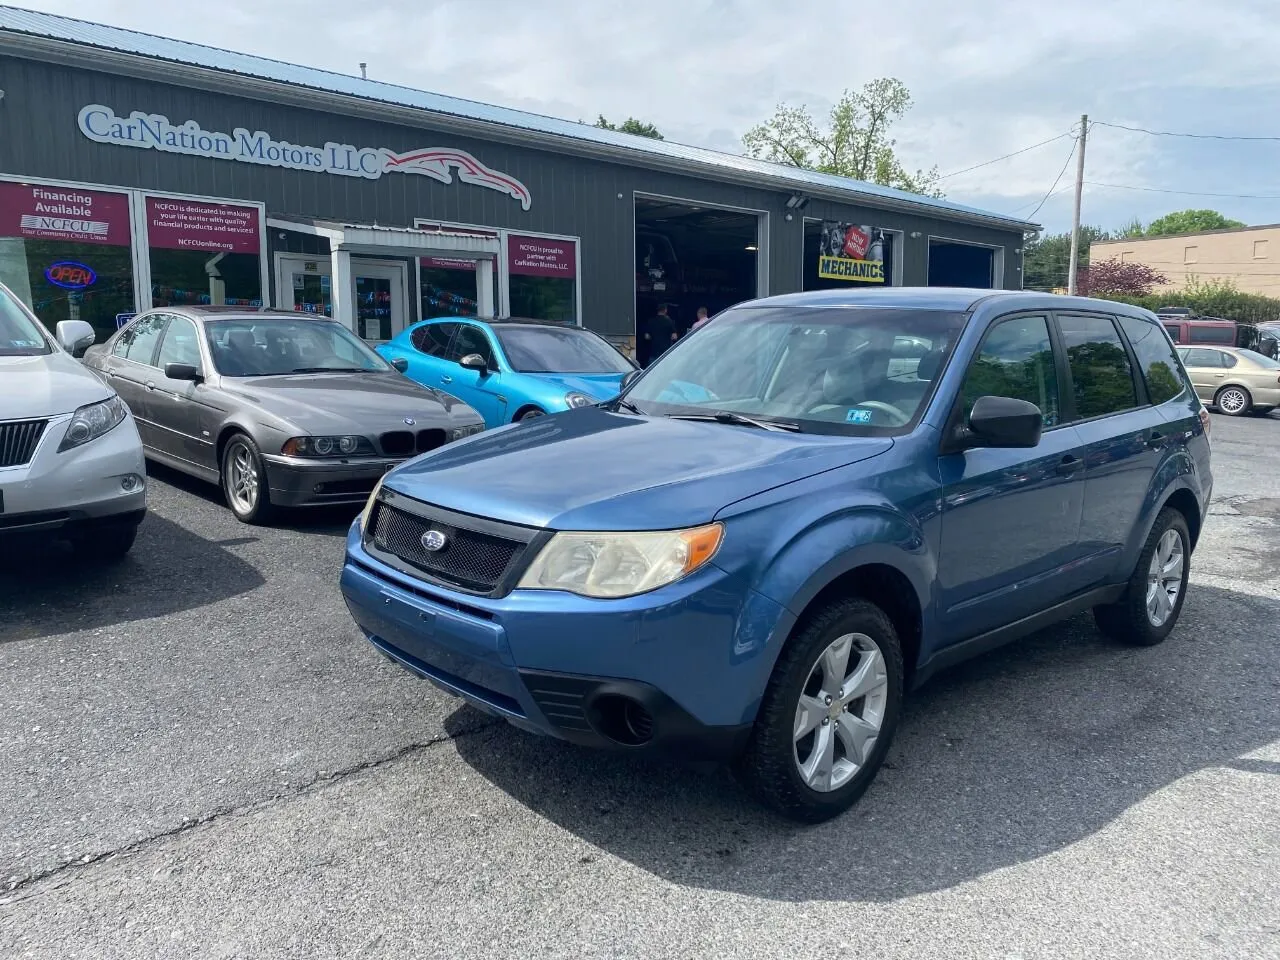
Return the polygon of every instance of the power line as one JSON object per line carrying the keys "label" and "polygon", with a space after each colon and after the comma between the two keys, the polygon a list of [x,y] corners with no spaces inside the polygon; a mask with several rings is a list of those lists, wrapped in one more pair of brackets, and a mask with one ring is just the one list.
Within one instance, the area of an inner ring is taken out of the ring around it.
{"label": "power line", "polygon": [[1071,133],[1063,133],[1056,136],[1005,155],[938,177],[937,181],[943,180],[1005,160],[1071,136]]}
{"label": "power line", "polygon": [[[1044,202],[1054,196],[1060,195],[1068,191],[1073,189],[1073,185],[1069,184],[1054,191],[1038,202],[1042,207]],[[1023,211],[1037,204],[1037,201],[1031,201],[1009,212],[1009,215],[1018,215]]]}
{"label": "power line", "polygon": [[1242,136],[1160,131],[1139,127],[1100,121],[1094,121],[1091,125],[1099,125],[1110,128],[1145,134],[1151,136],[1230,141],[1280,142],[1280,136]]}
{"label": "power line", "polygon": [[1061,179],[1075,154],[1078,144],[1073,138],[1072,147],[1060,171],[1049,190],[1041,200],[1034,210],[1027,217],[1028,220],[1034,219],[1044,204],[1055,191]]}
{"label": "power line", "polygon": [[1179,195],[1225,198],[1280,200],[1280,195],[1266,195],[1242,194],[1176,190],[1141,186],[1104,183],[1093,181],[1085,181],[1088,185],[1106,188]]}

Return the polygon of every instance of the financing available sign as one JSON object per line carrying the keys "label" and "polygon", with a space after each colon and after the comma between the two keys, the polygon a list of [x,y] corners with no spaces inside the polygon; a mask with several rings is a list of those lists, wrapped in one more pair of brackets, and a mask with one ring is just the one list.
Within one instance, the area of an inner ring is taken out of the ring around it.
{"label": "financing available sign", "polygon": [[820,278],[875,283],[885,283],[885,250],[891,240],[881,228],[824,220],[819,251],[818,274]]}
{"label": "financing available sign", "polygon": [[134,111],[127,117],[118,116],[110,107],[91,103],[80,110],[77,121],[82,134],[95,142],[312,172],[377,180],[387,173],[419,174],[450,185],[456,176],[461,182],[502,192],[517,200],[525,211],[532,205],[528,187],[512,176],[487,167],[468,152],[453,148],[433,147],[399,153],[384,147],[359,147],[327,141],[322,147],[272,139],[268,133],[237,127],[230,133],[204,129],[192,119],[176,125],[161,115]]}

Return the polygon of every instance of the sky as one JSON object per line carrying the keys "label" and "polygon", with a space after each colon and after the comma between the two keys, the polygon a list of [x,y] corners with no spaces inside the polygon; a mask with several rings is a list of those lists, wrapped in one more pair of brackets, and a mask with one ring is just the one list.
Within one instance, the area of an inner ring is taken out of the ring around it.
{"label": "sky", "polygon": [[[1280,78],[1275,66],[1280,34],[1275,0],[1058,0],[1053,4],[1010,0],[915,0],[870,4],[765,0],[327,0],[13,0],[18,5],[355,75],[366,61],[370,78],[574,120],[642,118],[655,124],[669,140],[738,153],[742,134],[786,102],[824,115],[841,92],[882,76],[899,77],[911,91],[915,105],[894,130],[903,166],[951,174],[1077,129],[1082,113],[1090,116],[1082,220],[1109,230],[1185,208],[1211,208],[1249,224],[1280,222]],[[1035,220],[1052,233],[1070,229],[1075,164],[1069,136],[941,181],[949,200]],[[1153,136],[1104,124],[1217,137],[1276,137],[1275,141]]]}

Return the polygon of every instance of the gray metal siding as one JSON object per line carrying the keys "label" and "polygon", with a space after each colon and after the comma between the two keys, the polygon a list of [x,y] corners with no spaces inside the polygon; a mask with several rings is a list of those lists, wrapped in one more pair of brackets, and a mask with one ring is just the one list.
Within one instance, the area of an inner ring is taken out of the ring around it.
{"label": "gray metal siding", "polygon": [[[625,335],[634,332],[634,193],[640,192],[770,212],[770,292],[783,293],[800,289],[803,216],[857,221],[923,235],[919,240],[906,239],[904,283],[925,283],[927,238],[931,234],[1006,247],[1006,287],[1020,287],[1014,250],[1023,243],[1020,234],[815,200],[789,223],[784,218],[787,193],[761,190],[385,123],[12,57],[0,56],[0,173],[264,202],[269,213],[408,227],[417,217],[580,237],[584,323],[603,333]],[[176,124],[193,118],[204,128],[230,132],[238,127],[264,131],[275,139],[318,146],[328,141],[405,151],[430,145],[466,149],[488,166],[519,178],[532,192],[531,209],[496,191],[455,181],[447,185],[417,174],[388,174],[375,181],[94,143],[77,129],[77,112],[88,103],[103,103],[124,117],[134,110],[162,114]]]}

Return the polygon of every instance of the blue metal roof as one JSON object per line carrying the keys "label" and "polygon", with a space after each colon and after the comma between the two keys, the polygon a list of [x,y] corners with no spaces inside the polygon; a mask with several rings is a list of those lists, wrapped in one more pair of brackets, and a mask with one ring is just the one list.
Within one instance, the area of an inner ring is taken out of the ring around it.
{"label": "blue metal roof", "polygon": [[30,35],[195,66],[481,122],[497,124],[580,142],[624,149],[659,161],[664,160],[706,167],[708,176],[717,170],[771,179],[779,190],[820,190],[827,194],[843,194],[850,204],[878,199],[911,204],[954,218],[997,221],[1011,229],[1036,229],[1037,225],[1011,217],[870,183],[716,151],[610,131],[585,124],[443,95],[139,32],[15,7],[0,6],[0,32]]}

